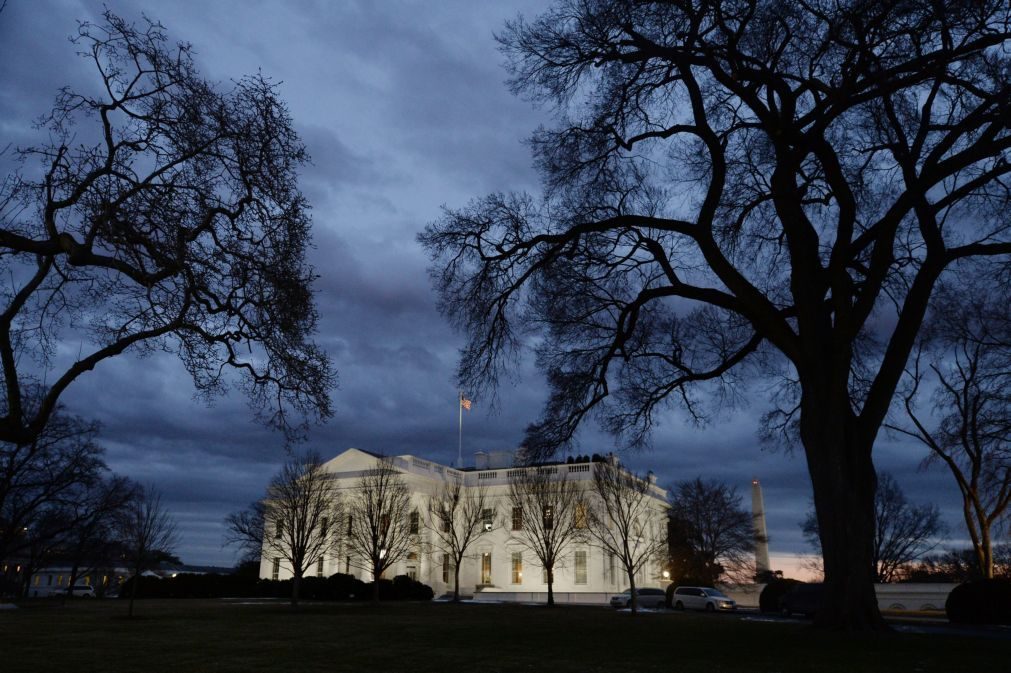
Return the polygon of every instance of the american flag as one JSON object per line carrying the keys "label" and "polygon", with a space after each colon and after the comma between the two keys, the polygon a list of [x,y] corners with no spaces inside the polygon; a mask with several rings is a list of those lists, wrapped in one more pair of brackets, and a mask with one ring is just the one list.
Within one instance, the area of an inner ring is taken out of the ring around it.
{"label": "american flag", "polygon": [[471,409],[472,401],[461,394],[460,397],[460,406],[464,409],[469,410]]}

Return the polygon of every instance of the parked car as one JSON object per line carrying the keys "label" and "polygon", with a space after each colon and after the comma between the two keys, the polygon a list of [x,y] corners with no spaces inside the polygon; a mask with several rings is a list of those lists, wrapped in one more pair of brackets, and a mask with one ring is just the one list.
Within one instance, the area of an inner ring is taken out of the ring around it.
{"label": "parked car", "polygon": [[[665,608],[665,593],[662,589],[648,588],[636,588],[637,602],[637,607],[644,608]],[[610,605],[616,608],[624,608],[631,607],[631,589],[626,589],[625,591],[611,598]]]}
{"label": "parked car", "polygon": [[70,591],[70,596],[80,598],[95,598],[95,593],[93,589],[90,585],[74,585]]}
{"label": "parked car", "polygon": [[801,614],[808,618],[813,618],[820,607],[824,593],[823,585],[819,583],[799,584],[788,591],[780,600],[780,610],[783,615],[788,617],[794,614]]}
{"label": "parked car", "polygon": [[736,602],[717,589],[709,587],[678,586],[672,594],[672,604],[674,608],[679,610],[690,609],[703,610],[708,612],[736,610]]}

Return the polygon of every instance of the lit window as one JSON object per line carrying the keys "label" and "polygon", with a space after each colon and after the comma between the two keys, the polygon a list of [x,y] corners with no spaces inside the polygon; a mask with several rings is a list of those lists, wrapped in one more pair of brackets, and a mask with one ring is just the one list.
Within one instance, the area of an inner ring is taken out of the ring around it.
{"label": "lit window", "polygon": [[513,507],[512,512],[512,530],[517,531],[522,530],[523,526],[522,511],[522,507]]}
{"label": "lit window", "polygon": [[40,584],[41,580],[41,576],[40,575],[36,575],[34,579],[34,586],[38,587]]}
{"label": "lit window", "polygon": [[512,559],[511,567],[512,571],[512,584],[522,584],[522,552],[512,552]]}
{"label": "lit window", "polygon": [[271,579],[275,581],[279,579],[280,558],[274,558],[272,568]]}
{"label": "lit window", "polygon": [[575,578],[574,582],[578,585],[587,584],[587,551],[576,551],[574,561]]}
{"label": "lit window", "polygon": [[587,528],[587,508],[585,504],[581,502],[576,504],[574,515],[574,524],[576,529],[583,529]]}
{"label": "lit window", "polygon": [[492,581],[492,556],[490,552],[486,552],[481,554],[481,585],[491,585]]}

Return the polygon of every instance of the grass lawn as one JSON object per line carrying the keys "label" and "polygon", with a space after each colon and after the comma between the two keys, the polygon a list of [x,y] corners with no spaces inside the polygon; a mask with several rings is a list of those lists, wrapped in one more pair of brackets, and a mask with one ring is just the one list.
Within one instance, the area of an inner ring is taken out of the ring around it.
{"label": "grass lawn", "polygon": [[57,601],[26,602],[20,609],[0,611],[0,671],[11,673],[48,671],[128,673],[212,671],[219,672],[387,671],[491,673],[497,671],[642,671],[693,672],[888,671],[944,672],[1004,670],[1011,658],[1011,641],[936,635],[851,635],[814,631],[808,624],[742,621],[726,615],[658,613],[636,615],[604,608],[447,604],[356,604],[306,603],[295,613],[284,603],[252,604],[205,600],[138,600],[136,619],[127,620],[125,602],[79,600],[61,606]]}

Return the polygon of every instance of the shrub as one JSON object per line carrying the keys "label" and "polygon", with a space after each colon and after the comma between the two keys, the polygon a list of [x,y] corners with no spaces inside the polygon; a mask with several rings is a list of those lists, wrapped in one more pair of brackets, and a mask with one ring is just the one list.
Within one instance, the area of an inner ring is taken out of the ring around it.
{"label": "shrub", "polygon": [[1004,579],[980,579],[969,581],[959,585],[952,590],[946,601],[945,610],[949,620],[954,623],[967,624],[1011,624],[1011,581]]}
{"label": "shrub", "polygon": [[779,613],[781,608],[780,602],[782,598],[790,589],[799,584],[804,584],[798,580],[790,579],[776,579],[765,586],[762,591],[759,598],[759,603],[760,611],[764,613]]}

